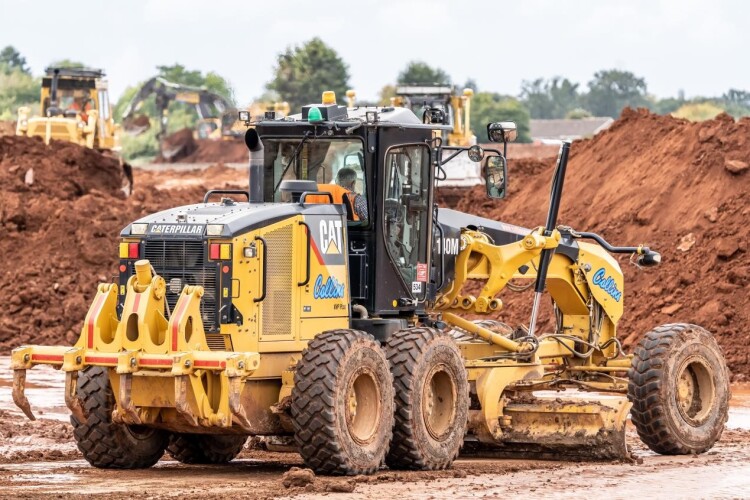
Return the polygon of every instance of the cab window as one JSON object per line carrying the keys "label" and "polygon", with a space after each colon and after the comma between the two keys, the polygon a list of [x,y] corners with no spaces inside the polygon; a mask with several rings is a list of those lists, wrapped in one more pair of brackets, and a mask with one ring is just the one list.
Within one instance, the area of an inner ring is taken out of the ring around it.
{"label": "cab window", "polygon": [[301,143],[301,138],[268,139],[264,138],[265,186],[265,200],[277,202],[288,201],[278,188],[282,180],[314,180],[323,191],[326,185],[335,185],[344,188],[348,193],[354,209],[358,213],[357,224],[364,224],[368,219],[367,187],[364,165],[363,142],[357,139],[314,139]]}

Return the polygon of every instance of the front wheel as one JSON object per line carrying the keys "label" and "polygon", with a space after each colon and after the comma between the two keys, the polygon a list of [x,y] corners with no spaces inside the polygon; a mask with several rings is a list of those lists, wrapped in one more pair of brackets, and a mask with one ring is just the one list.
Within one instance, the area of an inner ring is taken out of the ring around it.
{"label": "front wheel", "polygon": [[729,375],[721,349],[711,334],[699,326],[688,324],[667,324],[656,328],[645,335],[636,348],[629,373],[628,397],[633,404],[631,417],[641,439],[649,448],[658,453],[667,455],[698,454],[709,450],[721,436],[728,416],[728,402],[730,398]]}
{"label": "front wheel", "polygon": [[180,462],[188,464],[222,464],[230,462],[241,452],[248,436],[238,435],[183,434],[175,433],[170,438],[167,451],[172,457]]}
{"label": "front wheel", "polygon": [[121,424],[112,422],[112,413],[115,407],[115,399],[109,380],[108,369],[101,367],[89,367],[80,372],[78,379],[77,393],[87,414],[86,421],[78,421],[76,417],[71,417],[76,443],[85,459],[92,465],[99,468],[126,469],[135,469],[151,467],[161,458],[167,445],[168,434],[160,430],[146,427]]}

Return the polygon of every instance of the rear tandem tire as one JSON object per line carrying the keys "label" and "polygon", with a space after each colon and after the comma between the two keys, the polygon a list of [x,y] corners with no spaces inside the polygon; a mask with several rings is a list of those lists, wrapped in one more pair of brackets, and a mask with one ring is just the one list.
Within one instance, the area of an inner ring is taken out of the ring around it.
{"label": "rear tandem tire", "polygon": [[89,367],[80,372],[78,379],[77,393],[87,414],[86,421],[80,422],[74,417],[70,417],[74,430],[74,436],[78,447],[86,460],[95,467],[113,469],[135,469],[152,467],[161,457],[167,445],[168,434],[161,430],[138,426],[131,426],[112,422],[112,412],[115,406],[115,399],[109,380],[108,369],[101,367]]}
{"label": "rear tandem tire", "polygon": [[393,333],[387,344],[387,353],[396,390],[396,406],[393,443],[385,461],[391,469],[423,470],[440,470],[450,467],[463,443],[467,422],[469,406],[469,386],[463,359],[451,335],[430,328],[411,328]]}
{"label": "rear tandem tire", "polygon": [[699,454],[709,450],[721,436],[728,416],[728,403],[730,398],[729,375],[721,349],[712,335],[701,327],[689,324],[667,324],[658,327],[646,334],[635,349],[631,367],[629,371],[628,397],[633,404],[631,417],[641,439],[651,450],[664,455]]}
{"label": "rear tandem tire", "polygon": [[292,394],[291,415],[299,451],[306,465],[317,473],[337,475],[371,474],[381,466],[390,444],[393,426],[394,388],[388,362],[381,346],[367,333],[355,330],[334,330],[320,333],[309,343],[296,367]]}
{"label": "rear tandem tire", "polygon": [[177,433],[172,433],[166,450],[174,459],[182,463],[191,464],[222,464],[230,462],[241,452],[248,436],[238,435],[185,434]]}

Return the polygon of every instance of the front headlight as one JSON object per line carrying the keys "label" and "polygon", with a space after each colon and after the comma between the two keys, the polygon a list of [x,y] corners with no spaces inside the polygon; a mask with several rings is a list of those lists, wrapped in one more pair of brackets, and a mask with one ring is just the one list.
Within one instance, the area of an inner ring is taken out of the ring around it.
{"label": "front headlight", "polygon": [[206,234],[209,236],[218,236],[222,235],[224,227],[224,225],[222,224],[208,224],[206,227]]}
{"label": "front headlight", "polygon": [[132,224],[131,225],[131,232],[130,230],[131,235],[142,235],[146,233],[148,227],[148,223],[134,223]]}

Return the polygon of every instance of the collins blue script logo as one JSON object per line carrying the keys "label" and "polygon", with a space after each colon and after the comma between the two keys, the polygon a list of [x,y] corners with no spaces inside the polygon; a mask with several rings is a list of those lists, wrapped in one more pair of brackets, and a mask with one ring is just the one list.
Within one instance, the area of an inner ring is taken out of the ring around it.
{"label": "collins blue script logo", "polygon": [[329,299],[344,298],[345,285],[332,276],[328,277],[324,283],[323,280],[322,275],[318,275],[314,283],[313,294],[315,299]]}
{"label": "collins blue script logo", "polygon": [[593,280],[593,284],[597,286],[603,290],[618,302],[621,300],[622,293],[617,287],[615,280],[609,276],[605,276],[605,272],[604,268],[600,268],[594,275]]}

